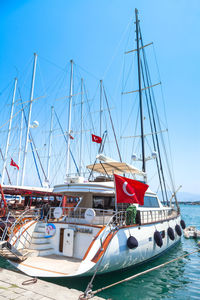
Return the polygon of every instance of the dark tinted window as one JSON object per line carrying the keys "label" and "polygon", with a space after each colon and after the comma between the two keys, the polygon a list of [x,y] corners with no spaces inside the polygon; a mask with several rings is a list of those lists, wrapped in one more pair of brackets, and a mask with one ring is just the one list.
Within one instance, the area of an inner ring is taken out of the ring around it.
{"label": "dark tinted window", "polygon": [[114,209],[115,205],[115,199],[114,197],[110,197],[94,196],[93,199],[93,208],[102,209]]}
{"label": "dark tinted window", "polygon": [[159,207],[158,199],[155,197],[145,196],[144,199],[144,204],[143,206],[141,205],[138,206],[142,207],[155,207],[153,208],[158,207]]}

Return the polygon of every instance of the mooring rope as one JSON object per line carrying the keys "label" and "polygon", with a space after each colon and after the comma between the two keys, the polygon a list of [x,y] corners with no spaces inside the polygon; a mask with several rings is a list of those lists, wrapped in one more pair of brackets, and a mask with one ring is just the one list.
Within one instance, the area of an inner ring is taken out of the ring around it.
{"label": "mooring rope", "polygon": [[[87,295],[85,298],[82,294],[79,299],[88,299],[92,297],[96,294],[102,291],[117,285],[130,280],[138,277],[145,274],[160,268],[165,266],[171,263],[181,259],[195,253],[200,252],[200,249],[199,249],[192,252],[188,253],[184,255],[169,261],[165,263],[159,265],[150,269],[144,271],[134,275],[127,278],[114,283],[109,285],[90,292],[90,295]],[[81,298],[82,295],[83,298]]]}
{"label": "mooring rope", "polygon": [[37,277],[26,280],[22,282],[22,285],[28,285],[37,283],[37,278],[35,278]]}

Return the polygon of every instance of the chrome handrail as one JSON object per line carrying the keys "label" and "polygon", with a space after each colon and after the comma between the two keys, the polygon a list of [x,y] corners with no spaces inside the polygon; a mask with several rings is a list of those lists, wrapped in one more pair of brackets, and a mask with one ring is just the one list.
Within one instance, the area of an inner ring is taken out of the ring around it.
{"label": "chrome handrail", "polygon": [[[10,228],[9,240],[11,241],[12,237],[13,239],[14,234],[14,230],[18,224],[23,225],[26,223],[27,223],[27,221],[30,217],[34,220],[39,218],[41,209],[29,209],[27,210],[26,210],[18,217]],[[26,219],[22,222],[20,222],[24,219],[22,218],[24,218]]]}
{"label": "chrome handrail", "polygon": [[140,214],[140,224],[146,224],[154,222],[163,221],[167,220],[172,216],[173,212],[176,212],[176,216],[177,216],[177,212],[172,209],[162,209],[160,210],[139,210]]}

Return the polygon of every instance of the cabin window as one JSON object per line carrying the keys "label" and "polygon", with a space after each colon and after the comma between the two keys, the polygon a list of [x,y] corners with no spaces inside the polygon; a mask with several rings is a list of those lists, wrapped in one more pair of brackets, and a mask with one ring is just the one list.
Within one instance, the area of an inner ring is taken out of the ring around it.
{"label": "cabin window", "polygon": [[146,196],[144,198],[144,205],[138,205],[141,207],[155,207],[153,208],[159,207],[158,199],[156,197]]}
{"label": "cabin window", "polygon": [[113,197],[106,197],[98,196],[94,196],[93,199],[93,208],[100,209],[114,209],[115,207],[115,198]]}

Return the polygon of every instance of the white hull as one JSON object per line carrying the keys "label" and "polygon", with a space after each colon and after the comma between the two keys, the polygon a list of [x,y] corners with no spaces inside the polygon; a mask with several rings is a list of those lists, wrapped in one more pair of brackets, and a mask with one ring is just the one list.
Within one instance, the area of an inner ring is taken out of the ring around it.
{"label": "white hull", "polygon": [[[99,229],[93,227],[94,235],[84,233],[84,234],[77,233],[76,238],[82,241],[81,245],[75,239],[73,246],[73,252],[76,256],[76,258],[67,257],[58,251],[58,236],[57,236],[47,240],[54,252],[43,257],[39,256],[33,256],[29,257],[23,262],[17,264],[17,263],[12,262],[19,270],[31,276],[44,277],[66,277],[85,276],[92,275],[96,269],[97,265],[99,265],[97,274],[101,274],[127,268],[144,262],[162,254],[176,244],[180,240],[180,236],[175,231],[176,224],[180,225],[180,216],[173,219],[146,225],[136,226],[127,226],[111,231],[106,227],[98,236],[98,233]],[[156,230],[160,232],[164,231],[166,236],[162,239],[163,243],[162,247],[159,247],[154,240],[154,234]],[[127,240],[130,235],[135,237],[138,242],[138,247],[134,249],[129,249],[127,245]],[[174,229],[175,237],[173,241],[168,237],[167,230],[170,227]],[[79,230],[87,226],[79,225]],[[101,246],[100,240],[103,236],[103,245]],[[65,228],[68,228],[69,224],[65,224]],[[97,236],[94,241],[93,242],[93,237]],[[54,224],[58,227],[58,222]],[[31,231],[31,227],[27,230]],[[59,227],[57,231],[59,233]]]}
{"label": "white hull", "polygon": [[[178,220],[174,220],[168,221],[161,223],[156,224],[139,226],[131,228],[121,229],[119,231],[113,238],[105,254],[99,269],[99,273],[109,272],[133,266],[144,262],[156,256],[161,254],[166,251],[178,242],[180,238],[176,233],[174,242],[168,236],[166,231],[169,226],[174,228],[177,223],[180,224],[180,217]],[[165,230],[165,236],[162,247],[157,246],[154,240],[154,233],[156,230],[161,231]],[[129,249],[127,246],[127,240],[130,235],[135,237],[138,241],[138,247],[135,249]]]}

